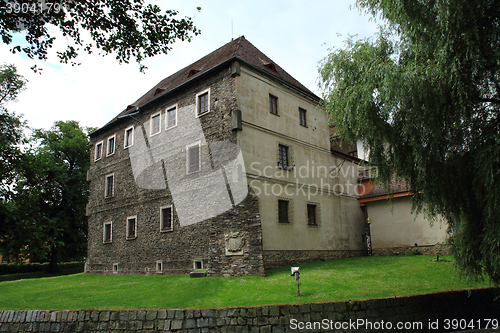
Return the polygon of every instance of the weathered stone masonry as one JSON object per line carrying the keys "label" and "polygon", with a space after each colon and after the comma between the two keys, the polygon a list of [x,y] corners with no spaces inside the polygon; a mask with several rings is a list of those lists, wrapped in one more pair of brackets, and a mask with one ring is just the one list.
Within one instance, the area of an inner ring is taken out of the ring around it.
{"label": "weathered stone masonry", "polygon": [[[175,213],[175,205],[169,190],[152,190],[140,189],[135,182],[128,151],[123,145],[125,129],[135,125],[135,135],[142,135],[144,125],[149,119],[150,115],[160,111],[164,117],[165,108],[177,104],[179,109],[195,104],[195,95],[210,87],[211,111],[199,118],[207,143],[219,141],[236,143],[236,135],[231,128],[231,117],[236,108],[235,88],[230,63],[215,71],[208,73],[203,80],[196,80],[171,93],[166,94],[149,105],[138,116],[119,119],[116,124],[99,134],[91,137],[91,145],[95,148],[97,142],[103,141],[105,149],[108,136],[116,135],[116,152],[108,157],[104,150],[102,159],[94,162],[95,150],[91,151],[90,188],[91,195],[88,208],[89,224],[88,266],[91,273],[112,274],[113,264],[118,264],[118,274],[157,274],[156,267],[157,261],[162,261],[163,268],[162,274],[183,274],[193,270],[193,260],[201,260],[209,275],[232,275],[263,274],[262,243],[258,201],[250,188],[247,198],[229,211],[208,220],[181,228]],[[173,232],[160,232],[160,207],[173,204]],[[226,256],[225,248],[228,236],[234,236],[245,243],[240,255]],[[126,240],[126,220],[128,216],[137,216],[137,238]],[[105,176],[114,172],[115,196],[105,199]],[[112,243],[103,243],[103,223],[112,221]]]}
{"label": "weathered stone masonry", "polygon": [[[445,320],[459,319],[470,325],[470,321],[484,329],[488,319],[499,319],[500,301],[494,299],[500,294],[498,289],[487,288],[483,289],[444,292],[412,296],[393,297],[380,299],[303,304],[207,309],[174,309],[124,310],[119,311],[105,310],[87,310],[53,311],[38,310],[22,311],[0,311],[0,332],[146,332],[219,333],[239,332],[244,333],[318,332],[444,332],[455,331],[445,327]],[[350,326],[361,321],[377,325],[383,321],[386,329],[366,329],[366,326]],[[317,323],[318,330],[296,329],[299,323]],[[412,326],[407,329],[396,329],[398,323]],[[322,330],[320,324],[325,322],[329,325]],[[392,329],[387,329],[388,322],[392,324]],[[429,327],[431,322],[439,326]],[[491,321],[489,328],[494,328]],[[340,325],[338,330],[335,325]]]}

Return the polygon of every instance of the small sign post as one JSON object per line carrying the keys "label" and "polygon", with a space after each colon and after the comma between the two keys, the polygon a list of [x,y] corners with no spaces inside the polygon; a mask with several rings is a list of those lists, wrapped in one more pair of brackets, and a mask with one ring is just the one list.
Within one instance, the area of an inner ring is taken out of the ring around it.
{"label": "small sign post", "polygon": [[297,296],[300,297],[299,282],[300,276],[300,272],[299,267],[291,267],[291,276],[294,276],[296,281],[297,281]]}

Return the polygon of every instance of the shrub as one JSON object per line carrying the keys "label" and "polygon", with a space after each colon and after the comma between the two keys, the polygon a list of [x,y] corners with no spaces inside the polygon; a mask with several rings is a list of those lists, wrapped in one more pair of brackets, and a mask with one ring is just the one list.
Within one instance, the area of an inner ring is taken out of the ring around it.
{"label": "shrub", "polygon": [[[47,271],[50,263],[7,263],[5,264],[0,264],[0,275],[35,272]],[[69,269],[81,267],[82,273],[84,268],[84,262],[67,262],[65,263],[59,263],[58,265],[60,269]]]}

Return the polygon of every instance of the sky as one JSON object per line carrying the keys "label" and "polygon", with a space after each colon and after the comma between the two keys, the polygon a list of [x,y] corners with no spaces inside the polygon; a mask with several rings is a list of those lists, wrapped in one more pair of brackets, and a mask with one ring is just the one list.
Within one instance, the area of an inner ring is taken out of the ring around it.
{"label": "sky", "polygon": [[[377,32],[377,23],[353,6],[354,0],[314,0],[306,1],[290,0],[282,1],[254,0],[250,1],[194,0],[148,0],[164,10],[175,9],[180,17],[190,16],[202,34],[193,37],[191,42],[175,42],[170,53],[147,59],[144,63],[148,68],[144,74],[140,72],[138,64],[133,61],[129,64],[119,64],[113,55],[102,57],[96,52],[90,55],[82,53],[78,59],[80,66],[59,63],[54,51],[50,52],[47,62],[31,60],[19,54],[11,54],[7,45],[0,43],[0,63],[11,63],[16,65],[19,73],[28,79],[27,89],[18,96],[18,101],[9,103],[8,109],[24,116],[30,127],[48,129],[58,120],[76,120],[84,127],[101,127],[163,79],[242,35],[250,42],[310,90],[321,96],[318,86],[318,62],[327,56],[331,48],[343,48],[344,42],[350,34],[362,38],[373,36]],[[64,49],[67,42],[59,33],[57,28],[53,28],[57,48]],[[43,69],[42,74],[36,74],[29,68],[35,64]],[[15,40],[20,40],[24,36],[18,35]]]}

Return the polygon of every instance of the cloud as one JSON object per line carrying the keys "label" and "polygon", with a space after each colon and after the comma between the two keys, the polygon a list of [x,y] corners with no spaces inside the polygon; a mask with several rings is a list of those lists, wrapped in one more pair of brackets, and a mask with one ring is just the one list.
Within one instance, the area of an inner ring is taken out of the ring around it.
{"label": "cloud", "polygon": [[[49,62],[41,62],[10,54],[8,45],[0,44],[0,55],[3,62],[16,64],[20,73],[29,80],[27,90],[19,95],[19,102],[10,104],[8,108],[24,114],[29,125],[35,128],[49,128],[56,120],[78,120],[82,126],[101,127],[163,79],[218,48],[231,40],[231,21],[233,21],[234,38],[244,35],[252,43],[308,88],[316,93],[317,63],[327,55],[327,48],[334,45],[341,47],[347,33],[358,34],[363,37],[376,31],[376,25],[357,11],[348,9],[350,3],[346,1],[311,1],[306,5],[299,1],[268,2],[259,0],[247,2],[210,1],[205,5],[193,0],[178,1],[150,1],[164,9],[178,9],[180,17],[193,16],[195,24],[203,33],[193,38],[193,42],[179,42],[174,44],[172,52],[144,61],[149,70],[144,74],[140,73],[136,62],[120,65],[112,55],[102,57],[96,52],[90,55],[81,54],[78,60],[81,66],[60,65],[53,50],[49,53]],[[55,29],[57,49],[64,49],[68,41]],[[43,69],[42,75],[34,74],[30,69],[35,63]],[[202,7],[201,13],[196,11],[197,5]],[[336,37],[338,32],[343,33],[344,37]]]}

